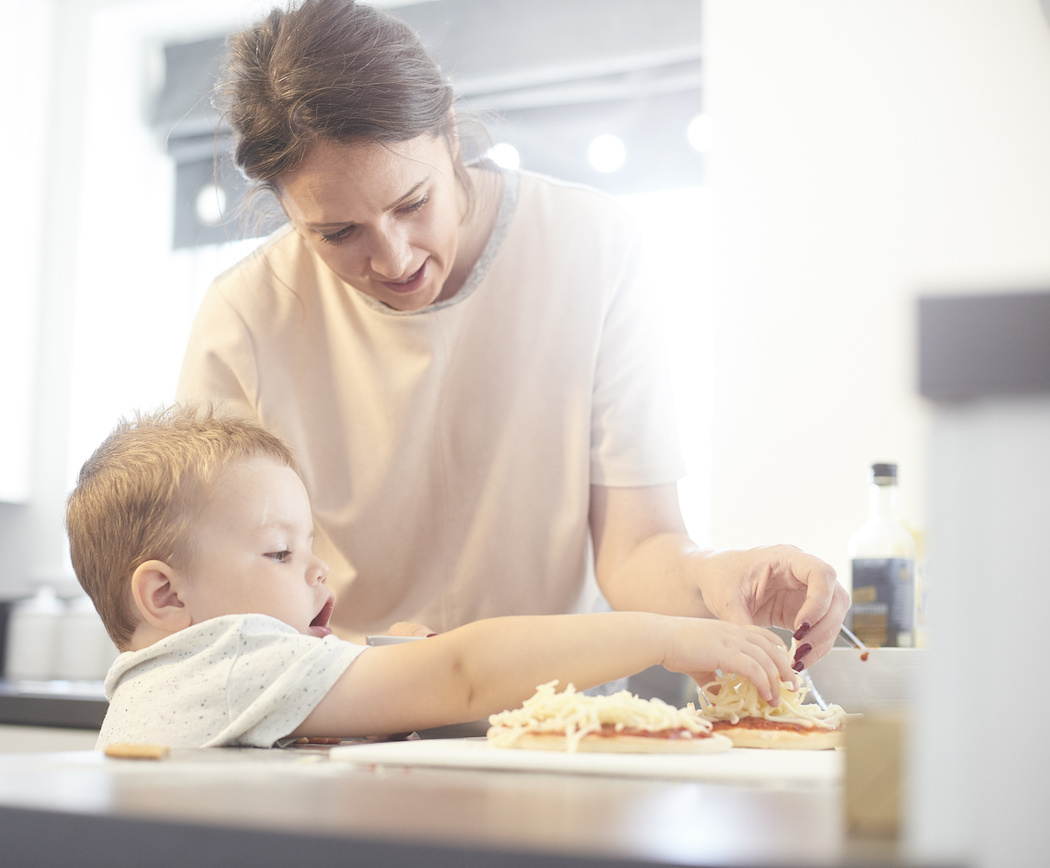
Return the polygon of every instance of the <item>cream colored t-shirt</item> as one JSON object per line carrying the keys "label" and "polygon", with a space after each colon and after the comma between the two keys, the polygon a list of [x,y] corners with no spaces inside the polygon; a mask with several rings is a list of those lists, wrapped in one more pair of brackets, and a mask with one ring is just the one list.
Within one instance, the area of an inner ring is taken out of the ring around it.
{"label": "cream colored t-shirt", "polygon": [[638,272],[641,243],[619,203],[598,191],[526,173],[506,173],[500,211],[490,241],[461,291],[452,299],[417,312],[396,312],[342,282],[286,227],[215,282],[206,295],[192,332],[178,389],[179,400],[222,400],[284,438],[295,451],[312,501],[317,529],[315,549],[328,563],[338,602],[333,627],[355,641],[404,619],[441,631],[487,616],[578,611],[596,605],[587,511],[590,486],[646,486],[673,482],[683,474],[669,382],[647,310],[655,304]]}

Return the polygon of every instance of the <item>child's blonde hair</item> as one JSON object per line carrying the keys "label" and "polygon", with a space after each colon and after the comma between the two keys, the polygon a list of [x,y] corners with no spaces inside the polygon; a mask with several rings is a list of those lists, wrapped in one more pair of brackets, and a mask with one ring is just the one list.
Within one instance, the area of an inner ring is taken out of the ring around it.
{"label": "child's blonde hair", "polygon": [[263,455],[297,470],[291,451],[280,439],[255,422],[224,414],[209,405],[174,406],[151,413],[136,413],[131,420],[123,419],[81,468],[76,487],[67,501],[66,522],[72,564],[79,582],[90,597],[117,649],[127,650],[139,621],[130,594],[130,577],[141,563],[156,559],[177,567],[188,560],[187,531],[221,471],[233,461]]}

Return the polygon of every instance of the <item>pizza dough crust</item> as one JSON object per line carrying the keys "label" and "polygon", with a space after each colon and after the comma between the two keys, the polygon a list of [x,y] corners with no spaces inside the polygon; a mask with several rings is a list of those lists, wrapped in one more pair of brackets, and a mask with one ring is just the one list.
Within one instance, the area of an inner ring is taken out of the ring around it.
{"label": "pizza dough crust", "polygon": [[[725,752],[734,746],[729,738],[714,732],[711,736],[690,739],[682,738],[673,739],[626,735],[584,737],[577,745],[575,752],[645,754],[696,754]],[[561,734],[543,734],[525,733],[507,747],[511,748],[567,752],[567,738]]]}
{"label": "pizza dough crust", "polygon": [[843,742],[843,733],[842,729],[828,730],[816,728],[807,730],[754,728],[738,725],[715,723],[716,733],[725,736],[738,748],[788,749],[805,750],[822,750],[831,749],[841,746]]}

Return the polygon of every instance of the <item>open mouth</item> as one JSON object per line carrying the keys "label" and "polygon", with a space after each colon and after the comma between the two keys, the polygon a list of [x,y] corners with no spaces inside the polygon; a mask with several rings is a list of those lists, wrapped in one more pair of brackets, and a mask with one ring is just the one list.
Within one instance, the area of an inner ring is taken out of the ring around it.
{"label": "open mouth", "polygon": [[427,261],[425,261],[418,270],[404,280],[400,281],[384,281],[384,285],[396,293],[406,293],[414,291],[422,285],[425,280],[427,272]]}
{"label": "open mouth", "polygon": [[329,595],[320,611],[310,623],[309,629],[312,634],[322,638],[332,633],[329,623],[334,609],[334,595]]}

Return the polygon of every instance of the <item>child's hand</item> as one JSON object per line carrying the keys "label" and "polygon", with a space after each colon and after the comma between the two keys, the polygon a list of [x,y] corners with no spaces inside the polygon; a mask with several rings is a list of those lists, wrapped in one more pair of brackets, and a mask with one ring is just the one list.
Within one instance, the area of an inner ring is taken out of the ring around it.
{"label": "child's hand", "polygon": [[687,618],[675,618],[669,655],[662,665],[671,670],[688,674],[701,684],[710,680],[715,669],[749,678],[763,698],[771,705],[778,704],[781,681],[796,685],[796,674],[792,668],[792,661],[784,642],[773,632],[764,628],[738,625],[713,619]]}

